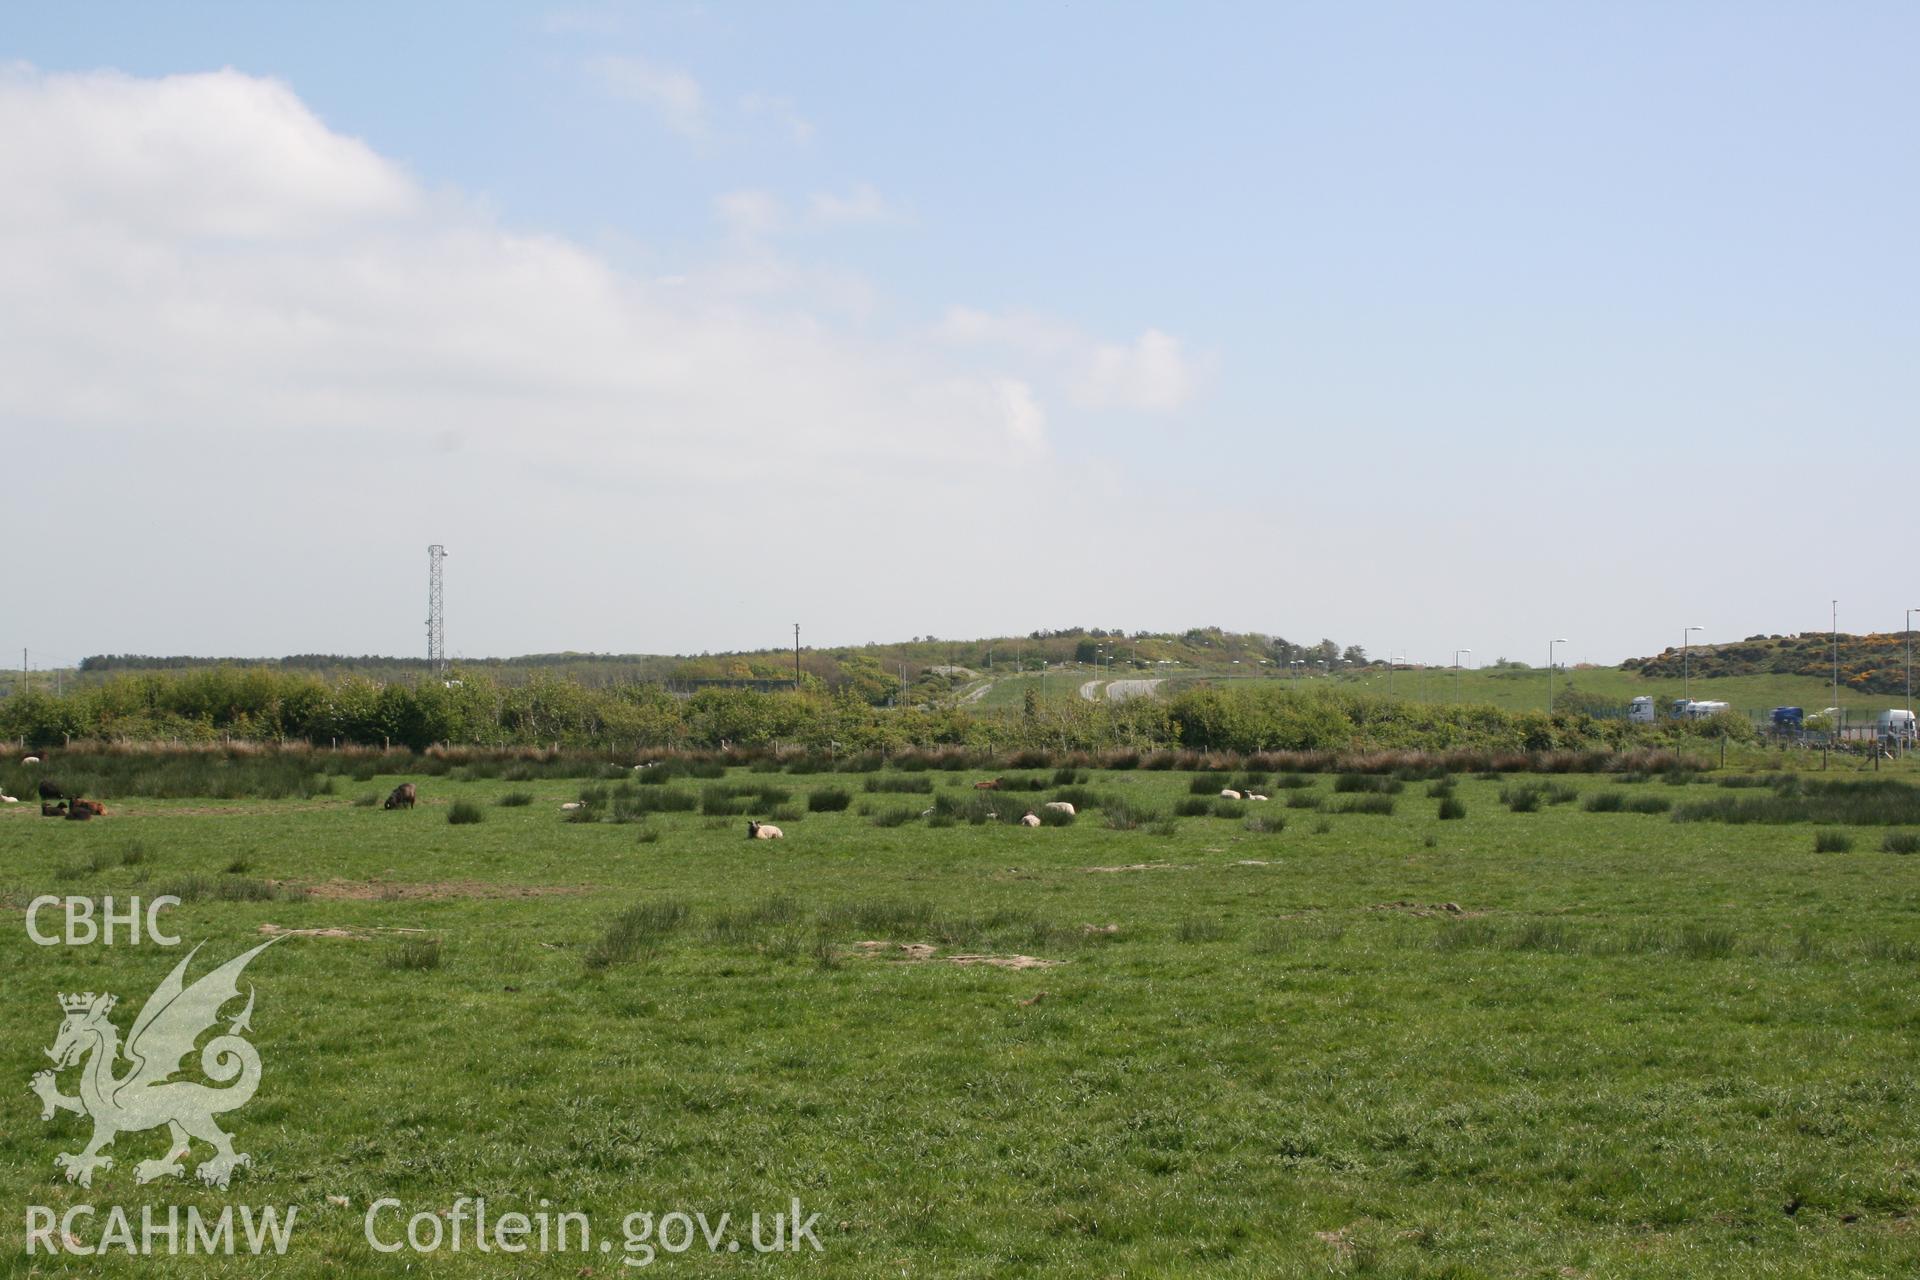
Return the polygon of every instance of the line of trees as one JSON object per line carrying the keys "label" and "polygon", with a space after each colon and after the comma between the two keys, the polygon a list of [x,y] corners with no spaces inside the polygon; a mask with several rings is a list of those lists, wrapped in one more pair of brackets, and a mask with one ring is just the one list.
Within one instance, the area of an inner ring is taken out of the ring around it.
{"label": "line of trees", "polygon": [[375,680],[355,675],[329,681],[305,672],[224,667],[114,675],[61,693],[35,689],[0,701],[0,736],[40,747],[76,740],[214,742],[227,739],[424,747],[440,742],[486,746],[543,745],[619,748],[793,745],[825,751],[864,751],[955,744],[994,749],[1077,750],[1179,748],[1228,751],[1475,748],[1524,751],[1645,745],[1701,729],[1689,725],[1638,726],[1567,710],[1551,715],[1483,706],[1418,704],[1316,683],[1296,690],[1279,681],[1190,686],[1168,697],[1111,702],[1031,696],[1016,710],[992,710],[950,701],[894,708],[873,705],[870,690],[813,685],[774,693],[745,688],[707,688],[684,697],[655,682],[599,688],[545,674],[506,684],[483,672],[457,671],[457,680]]}

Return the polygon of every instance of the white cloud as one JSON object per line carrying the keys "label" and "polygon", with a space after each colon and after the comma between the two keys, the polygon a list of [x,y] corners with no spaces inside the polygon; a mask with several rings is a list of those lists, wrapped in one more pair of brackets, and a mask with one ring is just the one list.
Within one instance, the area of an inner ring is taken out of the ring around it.
{"label": "white cloud", "polygon": [[726,193],[714,198],[715,211],[729,231],[738,236],[756,238],[768,236],[780,230],[785,225],[785,210],[779,199],[767,191],[747,189]]}
{"label": "white cloud", "polygon": [[1156,329],[1148,329],[1129,345],[1101,344],[1094,350],[1072,388],[1077,401],[1090,407],[1116,407],[1163,413],[1178,409],[1190,400],[1200,376],[1199,366],[1187,355],[1180,340]]}
{"label": "white cloud", "polygon": [[803,146],[809,144],[815,136],[815,125],[801,115],[792,99],[783,96],[754,92],[742,97],[739,104],[742,114],[752,118],[764,119],[769,122],[795,144]]}
{"label": "white cloud", "polygon": [[1100,342],[1061,321],[1021,310],[996,313],[956,306],[948,311],[937,332],[950,343],[1012,351],[1058,378],[1075,404],[1088,409],[1121,409],[1144,412],[1169,412],[1190,403],[1211,370],[1211,359],[1190,354],[1179,338],[1151,328],[1129,343]]}
{"label": "white cloud", "polygon": [[[712,565],[747,565],[802,536],[854,547],[893,583],[908,583],[925,565],[914,539],[874,540],[899,520],[947,525],[1016,501],[990,539],[1044,538],[1036,525],[1073,518],[1068,503],[1018,499],[1047,489],[1048,419],[1034,386],[1005,370],[839,320],[871,306],[871,286],[852,275],[787,263],[762,242],[730,240],[677,272],[628,273],[568,239],[504,230],[476,204],[435,196],[365,144],[331,132],[282,85],[229,72],[155,80],[13,71],[0,78],[0,436],[86,465],[87,520],[75,523],[68,485],[26,485],[8,512],[18,521],[61,522],[77,563],[114,563],[127,592],[63,593],[57,607],[76,650],[413,649],[417,611],[411,569],[384,598],[393,547],[444,540],[469,574],[464,620],[476,653],[582,645],[698,648],[752,624],[751,597],[779,596],[783,616],[798,605],[778,582],[715,588]],[[858,574],[841,583],[807,574],[806,604],[890,635],[893,604],[873,604]],[[241,604],[178,570],[217,552],[224,566],[261,575]],[[780,215],[762,192],[722,201],[734,227],[766,226]],[[623,587],[634,546],[651,541],[643,604]],[[339,621],[369,613],[397,621],[367,634]],[[532,600],[566,601],[563,615],[528,607]]]}
{"label": "white cloud", "polygon": [[587,60],[586,69],[605,93],[618,99],[640,103],[653,109],[670,129],[687,137],[702,137],[707,131],[706,109],[703,91],[697,80],[685,71],[660,65],[634,56],[604,55]]}
{"label": "white cloud", "polygon": [[896,220],[898,213],[872,184],[862,182],[857,184],[844,195],[822,192],[814,194],[811,199],[811,211],[816,224],[832,227],[839,226],[882,223]]}

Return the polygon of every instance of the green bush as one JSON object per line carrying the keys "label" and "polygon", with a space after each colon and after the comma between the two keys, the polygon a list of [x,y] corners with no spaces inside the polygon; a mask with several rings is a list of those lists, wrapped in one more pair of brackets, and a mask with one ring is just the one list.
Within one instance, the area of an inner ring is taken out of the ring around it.
{"label": "green bush", "polygon": [[809,794],[807,805],[809,812],[842,812],[848,808],[852,800],[852,793],[840,788],[830,788],[815,791]]}
{"label": "green bush", "polygon": [[1442,799],[1438,809],[1438,817],[1442,820],[1457,820],[1465,818],[1467,811],[1463,801],[1452,795],[1448,795]]}
{"label": "green bush", "polygon": [[1897,854],[1911,854],[1920,853],[1920,833],[1910,832],[1890,832],[1883,837],[1882,851]]}
{"label": "green bush", "polygon": [[1854,839],[1848,832],[1837,830],[1824,830],[1816,832],[1813,850],[1817,853],[1848,853],[1854,850]]}
{"label": "green bush", "polygon": [[477,804],[465,799],[454,802],[449,808],[447,821],[454,825],[466,825],[482,823],[485,819],[484,810]]}

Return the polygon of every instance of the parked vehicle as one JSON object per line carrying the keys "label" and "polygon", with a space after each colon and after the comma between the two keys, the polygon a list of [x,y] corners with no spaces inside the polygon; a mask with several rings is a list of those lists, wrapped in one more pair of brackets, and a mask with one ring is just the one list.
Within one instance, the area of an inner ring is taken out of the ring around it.
{"label": "parked vehicle", "polygon": [[1876,719],[1876,737],[1884,742],[1912,746],[1916,740],[1916,718],[1914,713],[1901,709],[1890,709],[1880,713]]}
{"label": "parked vehicle", "polygon": [[1627,719],[1632,723],[1647,724],[1655,723],[1657,719],[1657,708],[1653,698],[1649,696],[1640,696],[1632,699],[1629,706]]}
{"label": "parked vehicle", "polygon": [[1688,719],[1704,719],[1723,711],[1729,710],[1729,704],[1723,701],[1688,700],[1683,698],[1674,700],[1670,711],[1675,718]]}
{"label": "parked vehicle", "polygon": [[1805,713],[1803,708],[1795,706],[1784,706],[1772,709],[1770,716],[1770,728],[1776,736],[1797,738],[1805,734]]}

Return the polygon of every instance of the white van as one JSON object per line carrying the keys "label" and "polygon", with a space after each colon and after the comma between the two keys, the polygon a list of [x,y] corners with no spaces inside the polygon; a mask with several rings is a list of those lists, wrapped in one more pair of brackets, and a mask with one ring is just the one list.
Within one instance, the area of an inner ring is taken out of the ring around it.
{"label": "white van", "polygon": [[1901,709],[1890,709],[1879,714],[1876,720],[1876,737],[1893,742],[1912,744],[1916,739],[1916,718],[1914,713]]}

